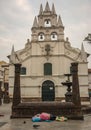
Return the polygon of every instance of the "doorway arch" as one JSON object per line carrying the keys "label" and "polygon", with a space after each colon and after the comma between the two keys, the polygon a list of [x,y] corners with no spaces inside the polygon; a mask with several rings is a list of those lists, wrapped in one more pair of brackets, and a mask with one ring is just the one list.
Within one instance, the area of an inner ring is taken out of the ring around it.
{"label": "doorway arch", "polygon": [[55,90],[54,83],[52,81],[48,80],[47,80],[43,82],[42,87],[42,101],[54,101],[55,99]]}

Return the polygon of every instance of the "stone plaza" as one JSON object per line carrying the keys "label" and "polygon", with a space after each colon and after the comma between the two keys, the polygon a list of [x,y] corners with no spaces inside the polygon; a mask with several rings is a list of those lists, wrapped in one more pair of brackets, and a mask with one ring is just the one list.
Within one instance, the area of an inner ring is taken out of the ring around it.
{"label": "stone plaza", "polygon": [[[91,114],[88,114],[84,115],[84,120],[68,120],[64,122],[55,121],[47,122],[32,122],[31,118],[24,118],[10,119],[11,113],[11,108],[12,104],[11,103],[7,104],[2,104],[0,107],[0,130],[33,130],[36,128],[33,128],[33,124],[41,125],[36,129],[43,130],[90,130],[91,128]],[[91,105],[89,103],[89,101],[87,105]]]}

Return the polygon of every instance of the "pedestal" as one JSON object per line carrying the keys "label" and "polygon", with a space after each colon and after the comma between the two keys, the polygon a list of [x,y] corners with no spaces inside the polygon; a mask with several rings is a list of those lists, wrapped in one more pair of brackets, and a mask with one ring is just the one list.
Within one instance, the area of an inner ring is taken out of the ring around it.
{"label": "pedestal", "polygon": [[72,102],[72,92],[66,92],[65,97],[65,101],[68,102]]}

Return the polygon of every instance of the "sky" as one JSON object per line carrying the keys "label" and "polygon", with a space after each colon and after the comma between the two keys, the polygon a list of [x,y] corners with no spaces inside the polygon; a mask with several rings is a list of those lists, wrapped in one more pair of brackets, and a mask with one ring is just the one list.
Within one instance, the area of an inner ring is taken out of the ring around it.
{"label": "sky", "polygon": [[[52,5],[52,2],[53,4],[54,2],[57,15],[60,15],[64,26],[65,28],[64,32],[65,36],[65,38],[68,37],[70,42],[72,46],[80,49],[81,47],[82,42],[83,42],[85,46],[85,50],[88,51],[88,49],[86,49],[91,47],[91,43],[90,45],[86,42],[83,41],[84,39],[88,34],[89,33],[91,33],[91,0],[4,0],[0,0],[0,61],[4,59],[7,63],[8,61],[8,60],[7,56],[11,54],[12,45],[14,45],[15,51],[22,49],[23,49],[27,41],[27,39],[31,39],[31,28],[33,24],[34,18],[36,16],[38,16],[40,6],[41,2],[44,10],[47,1],[48,1],[51,9]],[[89,62],[89,66],[91,67],[91,65]]]}

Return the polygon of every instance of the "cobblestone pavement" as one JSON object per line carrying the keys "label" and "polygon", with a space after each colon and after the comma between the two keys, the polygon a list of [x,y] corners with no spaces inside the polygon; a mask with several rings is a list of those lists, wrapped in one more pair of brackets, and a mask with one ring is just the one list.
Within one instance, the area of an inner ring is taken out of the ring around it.
{"label": "cobblestone pavement", "polygon": [[[69,120],[65,122],[52,121],[50,122],[39,122],[33,123],[30,118],[25,119],[21,118],[23,119],[10,119],[11,111],[11,103],[9,104],[2,104],[0,107],[0,130],[33,130],[36,128],[33,128],[33,124],[41,125],[36,129],[41,130],[91,130],[91,117],[90,113],[89,115],[84,115],[84,120]],[[3,115],[5,116],[2,116]]]}

